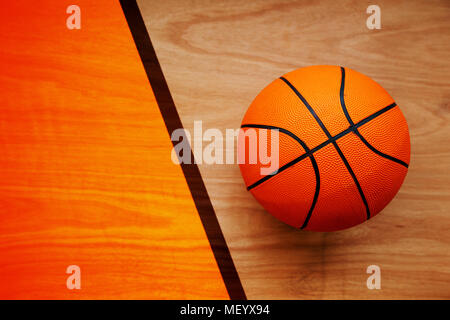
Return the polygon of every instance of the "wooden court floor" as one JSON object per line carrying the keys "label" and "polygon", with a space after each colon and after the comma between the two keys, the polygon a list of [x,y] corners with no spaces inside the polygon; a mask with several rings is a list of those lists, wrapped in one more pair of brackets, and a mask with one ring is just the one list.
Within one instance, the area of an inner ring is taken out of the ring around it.
{"label": "wooden court floor", "polygon": [[[68,3],[45,0],[34,6],[23,0],[0,4],[0,107],[0,299],[12,299],[414,299],[450,299],[450,141],[449,136],[450,62],[450,5],[448,1],[380,1],[382,30],[368,30],[366,25],[368,1],[215,1],[197,0],[77,1],[82,13],[82,29],[68,30],[65,23]],[[351,229],[332,233],[314,233],[293,229],[269,216],[246,190],[237,165],[178,166],[171,162],[171,130],[182,126],[192,132],[194,121],[202,120],[204,128],[238,128],[248,105],[262,88],[281,75],[296,68],[319,64],[342,65],[362,72],[381,84],[394,98],[408,121],[412,146],[411,162],[407,178],[398,195],[379,216]],[[381,290],[367,290],[367,266],[378,265],[381,269]],[[66,285],[68,265],[80,266],[82,289],[69,290]]]}
{"label": "wooden court floor", "polygon": [[[381,30],[369,30],[366,25],[368,1],[228,1],[153,1],[139,0],[139,5],[184,127],[192,132],[194,120],[203,120],[203,128],[238,128],[246,109],[258,92],[274,79],[296,68],[319,64],[340,65],[357,70],[373,78],[393,96],[408,121],[412,146],[411,163],[407,177],[398,195],[381,214],[365,223],[349,230],[332,233],[300,232],[280,223],[265,212],[246,190],[237,165],[199,165],[205,183],[248,298],[333,299],[450,298],[450,190],[449,186],[450,146],[449,104],[450,92],[450,6],[448,1],[378,1],[381,11]],[[368,290],[366,286],[366,267],[372,264],[379,265],[382,273],[382,290]]]}

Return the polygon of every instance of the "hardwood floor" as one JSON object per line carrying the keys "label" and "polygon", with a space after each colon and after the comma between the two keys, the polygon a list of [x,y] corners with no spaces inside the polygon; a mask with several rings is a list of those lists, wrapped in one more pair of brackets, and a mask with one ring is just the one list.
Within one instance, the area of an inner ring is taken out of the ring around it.
{"label": "hardwood floor", "polygon": [[[450,190],[449,186],[450,148],[449,100],[450,96],[450,1],[378,1],[381,11],[382,30],[369,30],[366,26],[366,8],[371,3],[364,1],[223,1],[140,0],[138,2],[184,127],[192,131],[194,120],[203,120],[203,128],[238,128],[246,108],[259,91],[274,79],[291,70],[308,65],[326,64],[346,66],[366,74],[382,85],[394,98],[407,118],[411,135],[412,157],[409,172],[402,188],[396,197],[379,216],[357,227],[336,233],[314,233],[295,230],[275,220],[246,191],[237,165],[200,165],[201,172],[248,297],[258,299],[311,299],[334,298],[386,299],[401,298],[411,299],[450,298]],[[368,290],[366,286],[366,267],[372,264],[380,265],[382,277],[382,290]]]}

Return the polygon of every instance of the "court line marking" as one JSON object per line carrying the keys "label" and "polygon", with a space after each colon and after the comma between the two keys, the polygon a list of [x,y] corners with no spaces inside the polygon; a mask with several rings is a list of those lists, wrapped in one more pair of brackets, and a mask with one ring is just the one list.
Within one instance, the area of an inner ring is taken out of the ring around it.
{"label": "court line marking", "polygon": [[[213,207],[199,170],[196,164],[189,164],[181,163],[181,167],[189,188],[216,261],[223,280],[231,300],[247,300],[246,295],[233,261]],[[174,102],[170,92],[155,51],[138,6],[135,0],[120,0],[120,3],[149,81],[170,137],[173,131],[183,127]],[[193,158],[192,149],[188,150],[184,150],[191,153],[191,158]],[[172,141],[173,145],[177,142]]]}

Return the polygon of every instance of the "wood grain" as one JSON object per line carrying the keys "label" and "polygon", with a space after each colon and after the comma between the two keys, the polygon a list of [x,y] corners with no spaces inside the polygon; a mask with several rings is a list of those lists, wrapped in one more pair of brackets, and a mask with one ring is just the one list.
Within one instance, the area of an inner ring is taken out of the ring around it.
{"label": "wood grain", "polygon": [[[144,299],[229,298],[181,168],[170,161],[172,145],[121,8],[118,1],[77,1],[82,13],[82,30],[67,30],[66,25],[66,3],[47,0],[35,6],[26,1],[4,2],[0,11],[0,36],[2,43],[0,50],[0,174],[0,299]],[[66,268],[73,264],[81,267],[81,290],[68,290]]]}
{"label": "wood grain", "polygon": [[[314,233],[295,230],[277,221],[264,211],[245,189],[237,165],[201,165],[200,169],[248,297],[270,299],[327,299],[332,298],[389,299],[402,298],[411,299],[450,299],[450,190],[449,185],[450,149],[449,129],[450,67],[450,3],[446,1],[378,1],[382,14],[382,30],[368,30],[366,25],[368,1],[281,1],[277,0],[241,1],[151,1],[139,0],[139,5],[185,128],[192,130],[194,120],[202,120],[204,128],[238,128],[246,108],[261,89],[275,78],[297,67],[321,64],[342,65],[362,72],[381,84],[394,98],[407,118],[411,134],[412,160],[406,180],[398,195],[379,216],[355,228],[335,233]],[[366,267],[372,264],[380,265],[382,274],[382,290],[368,290],[366,286]]]}

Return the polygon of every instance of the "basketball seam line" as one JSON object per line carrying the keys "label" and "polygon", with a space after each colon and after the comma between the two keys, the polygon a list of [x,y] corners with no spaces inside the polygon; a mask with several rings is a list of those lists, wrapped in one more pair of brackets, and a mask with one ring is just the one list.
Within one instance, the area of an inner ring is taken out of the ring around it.
{"label": "basketball seam line", "polygon": [[[407,169],[409,165],[405,162],[399,159],[384,153],[380,151],[371,145],[362,135],[355,127],[354,131],[355,133],[364,144],[372,151],[380,156],[390,160],[404,166],[405,166]],[[341,76],[340,97],[340,101],[342,109],[350,125],[353,126],[354,124],[352,119],[348,112],[348,110],[346,106],[344,98],[345,76],[345,68],[343,67],[339,67],[341,68],[341,72],[342,78]]]}
{"label": "basketball seam line", "polygon": [[336,150],[344,163],[346,167],[353,179],[359,192],[363,202],[366,209],[367,220],[370,219],[370,210],[365,196],[361,186],[357,178],[348,161],[339,147],[336,141],[333,141],[333,144]]}
{"label": "basketball seam line", "polygon": [[[300,161],[308,157],[310,153],[312,154],[318,151],[334,141],[338,140],[349,133],[353,132],[353,127],[349,127],[349,128],[343,131],[315,147],[308,152],[292,160],[288,163],[284,165],[277,170],[270,174],[262,178],[251,185],[247,187],[247,191],[252,189],[283,171],[294,165]],[[397,106],[394,103],[383,108],[371,115],[365,118],[359,122],[354,125],[355,128],[358,128],[374,119],[384,113]],[[245,124],[240,127],[243,128],[249,128],[253,127],[258,128],[266,125],[254,124]],[[292,132],[291,136],[295,136]],[[288,132],[288,130],[282,129]]]}
{"label": "basketball seam line", "polygon": [[[347,160],[344,155],[335,141],[334,140],[333,144],[339,155],[346,166],[356,185],[359,193],[364,204],[366,209],[367,219],[371,218],[370,217],[370,210],[366,198],[357,178]],[[284,81],[294,92],[300,99],[302,101],[321,127],[325,134],[330,138],[332,137],[327,129],[314,110],[296,88],[285,78],[281,77],[280,79]]]}
{"label": "basketball seam line", "polygon": [[[254,128],[258,128],[272,130],[277,130],[291,137],[295,140],[304,148],[305,152],[310,159],[315,173],[316,181],[316,186],[314,195],[313,200],[309,209],[306,217],[301,227],[301,229],[305,228],[309,221],[316,204],[318,197],[320,189],[320,174],[318,166],[313,154],[307,144],[303,141],[297,136],[293,133],[286,129],[280,127],[264,125],[241,125],[242,128],[250,127]],[[263,179],[265,178],[269,179],[271,175],[266,175]],[[274,175],[278,173],[278,170],[270,174]],[[246,190],[250,190],[248,186]],[[259,182],[261,183],[266,180]]]}
{"label": "basketball seam line", "polygon": [[286,78],[282,77],[280,77],[281,80],[285,82],[303,103],[304,104],[315,119],[316,121],[322,129],[329,139],[333,137],[332,136],[316,113],[306,100],[300,93]]}

